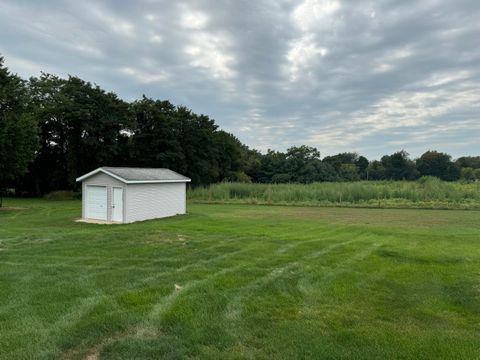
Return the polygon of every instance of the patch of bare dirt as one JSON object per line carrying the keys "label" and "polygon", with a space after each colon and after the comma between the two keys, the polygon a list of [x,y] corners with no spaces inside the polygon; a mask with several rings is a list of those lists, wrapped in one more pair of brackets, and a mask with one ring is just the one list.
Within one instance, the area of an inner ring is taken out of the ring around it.
{"label": "patch of bare dirt", "polygon": [[97,360],[99,358],[98,355],[97,351],[96,350],[92,350],[85,358],[85,360]]}

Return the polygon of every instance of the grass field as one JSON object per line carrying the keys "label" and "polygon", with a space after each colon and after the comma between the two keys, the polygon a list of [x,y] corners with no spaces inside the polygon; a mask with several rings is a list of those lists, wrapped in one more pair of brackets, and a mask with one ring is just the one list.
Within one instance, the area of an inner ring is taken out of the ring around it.
{"label": "grass field", "polygon": [[173,359],[182,358],[221,359],[479,359],[480,353],[480,211],[364,209],[192,204],[188,215],[128,225],[100,225],[73,223],[80,212],[80,201],[6,200],[4,205],[10,210],[0,210],[0,359]]}
{"label": "grass field", "polygon": [[387,208],[455,209],[472,209],[480,210],[480,182],[469,183],[463,182],[445,182],[433,177],[425,177],[417,181],[371,181],[316,183],[306,184],[217,183],[206,187],[198,187],[188,192],[189,199],[194,202],[207,203],[260,204],[272,204],[317,206]]}

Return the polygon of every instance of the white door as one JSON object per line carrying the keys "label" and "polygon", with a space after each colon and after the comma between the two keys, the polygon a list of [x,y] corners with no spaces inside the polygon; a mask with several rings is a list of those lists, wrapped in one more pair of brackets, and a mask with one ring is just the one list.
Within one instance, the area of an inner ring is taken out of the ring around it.
{"label": "white door", "polygon": [[107,188],[104,186],[98,186],[86,185],[86,218],[92,219],[107,220]]}
{"label": "white door", "polygon": [[119,188],[115,187],[113,188],[112,205],[112,221],[123,222],[123,188]]}

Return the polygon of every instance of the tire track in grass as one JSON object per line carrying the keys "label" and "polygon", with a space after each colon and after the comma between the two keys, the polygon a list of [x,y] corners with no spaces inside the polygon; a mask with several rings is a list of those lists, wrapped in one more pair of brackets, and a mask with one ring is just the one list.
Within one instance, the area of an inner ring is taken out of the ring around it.
{"label": "tire track in grass", "polygon": [[240,308],[240,304],[253,295],[252,293],[272,281],[277,279],[287,272],[299,265],[300,261],[304,259],[312,259],[329,253],[340,247],[356,242],[361,240],[349,240],[343,242],[331,244],[320,250],[295,261],[288,262],[284,266],[275,268],[265,275],[236,290],[241,293],[235,297],[227,306],[227,309],[225,313],[227,319],[232,320],[240,316],[241,312]]}
{"label": "tire track in grass", "polygon": [[[246,266],[244,263],[233,267],[225,268],[210,275],[205,278],[188,282],[184,285],[180,291],[174,291],[168,295],[163,297],[161,301],[155,305],[154,305],[149,317],[157,318],[166,312],[174,303],[179,296],[193,289],[210,282],[219,276],[234,272]],[[332,244],[319,251],[315,252],[306,258],[317,257],[332,251],[337,248],[354,242],[358,242],[358,240],[351,240],[343,242]],[[294,261],[279,269],[277,268],[270,273],[265,276],[273,278],[271,279],[278,277],[286,271],[298,265],[298,261]],[[230,258],[229,253],[210,260],[205,260],[205,263],[209,263],[219,258]],[[179,272],[187,270],[198,265],[196,264],[192,264],[183,267],[182,269],[177,269]],[[236,254],[243,253],[256,249],[251,248],[249,249],[237,251]],[[256,264],[263,262],[261,258],[253,263]],[[320,241],[323,239],[318,239],[315,241]],[[247,264],[250,266],[254,264]],[[300,242],[299,245],[304,242]],[[244,289],[245,287],[239,288]]]}
{"label": "tire track in grass", "polygon": [[[183,272],[202,266],[213,264],[220,260],[227,260],[236,256],[240,254],[248,253],[249,251],[253,251],[257,250],[257,244],[252,240],[251,244],[246,247],[230,252],[225,253],[208,259],[201,259],[195,262],[176,268],[173,267],[165,271],[157,272],[153,275],[149,277],[141,279],[140,283],[148,283],[156,280],[164,275],[168,274],[179,273]],[[208,249],[215,248],[222,248],[222,246],[217,246],[211,247]],[[147,268],[143,270],[148,270],[151,268]],[[188,257],[188,254],[185,255]],[[207,268],[204,269],[207,270]]]}
{"label": "tire track in grass", "polygon": [[[95,306],[103,299],[107,299],[107,298],[102,291],[95,291],[96,295],[81,298],[75,303],[71,305],[67,312],[60,316],[59,319],[52,323],[46,323],[42,320],[42,325],[53,338],[53,333],[60,330],[64,330],[72,326],[72,321],[78,321],[91,309]],[[0,309],[0,315],[12,312],[19,308],[22,309],[27,307],[35,298],[35,294],[20,292],[25,287],[19,286],[14,289],[16,289],[9,302],[3,304]],[[37,278],[42,277],[41,273],[29,271],[28,280],[24,280],[24,282],[33,282]],[[58,283],[55,287],[59,287]]]}
{"label": "tire track in grass", "polygon": [[[26,260],[32,259],[41,260],[46,263],[37,263],[17,261],[5,261],[2,263],[14,266],[23,265],[45,267],[59,266],[85,268],[103,270],[108,270],[118,262],[120,266],[123,261],[132,261],[132,257],[121,257],[123,258],[114,257],[105,262],[105,257],[93,256],[77,256],[73,257],[66,255],[44,255],[40,256],[36,255],[13,253],[9,251],[6,255],[13,259],[18,258]],[[200,264],[208,264],[214,261],[229,258],[239,254],[254,250],[258,243],[252,241],[248,247],[237,250],[233,252],[229,252],[210,259],[200,260],[194,263],[186,265],[176,269],[172,266],[172,270],[178,272],[190,269],[196,267]],[[337,233],[338,229],[325,232],[327,234],[336,233],[335,236],[325,238],[299,241],[283,246],[276,250],[275,253],[284,253],[290,250],[298,247],[304,244],[313,243],[320,241],[332,240],[341,235]],[[127,267],[121,266],[125,270],[154,270],[155,264],[147,267],[141,267],[136,264]],[[101,265],[85,264],[78,264],[79,261],[98,261]],[[151,259],[137,259],[134,261],[151,264],[156,262]],[[210,250],[221,249],[225,245],[217,245],[206,248],[205,250]],[[52,264],[53,260],[72,260],[69,262],[64,262]],[[188,257],[188,253],[184,255]]]}
{"label": "tire track in grass", "polygon": [[[331,270],[323,274],[320,278],[315,281],[316,288],[323,288],[330,285],[336,279],[343,274],[350,272],[348,271],[356,272],[350,268],[354,265],[365,260],[388,240],[382,239],[383,240],[376,241],[361,251],[348,258],[340,263]],[[309,298],[313,298],[314,302],[318,301],[318,294],[309,294],[308,289],[304,288],[300,290],[307,296],[303,298],[302,308],[308,308],[311,304],[307,302]],[[361,285],[366,283],[371,280],[363,277],[360,281],[356,283],[356,288],[361,288]],[[382,278],[385,273],[385,268],[381,271],[376,270],[374,277],[377,278]],[[308,310],[303,312],[308,313]],[[322,283],[325,286],[321,286]]]}
{"label": "tire track in grass", "polygon": [[[338,266],[335,267],[333,271],[329,271],[323,275],[322,279],[325,281],[329,281],[335,279],[340,274],[348,271],[351,266],[352,265],[357,262],[363,260],[373,253],[372,252],[382,245],[381,243],[375,242],[363,250],[348,258],[344,261],[340,262]],[[315,257],[308,256],[303,259],[306,260],[310,260]]]}
{"label": "tire track in grass", "polygon": [[[194,263],[183,266],[175,269],[158,272],[150,277],[144,278],[139,283],[148,283],[152,282],[165,275],[169,275],[173,273],[180,273],[194,269],[204,265],[204,271],[209,269],[205,266],[214,264],[222,260],[227,260],[233,258],[238,255],[242,254],[246,254],[252,251],[258,251],[258,245],[256,242],[252,242],[247,248],[240,249],[233,252],[226,253],[213,258],[198,261]],[[291,250],[302,245],[302,244],[315,242],[332,240],[343,234],[336,234],[336,236],[334,237],[301,241],[297,241],[293,246],[289,244],[280,248],[287,247]],[[280,251],[280,253],[284,253],[286,251]],[[258,260],[255,264],[259,262]]]}
{"label": "tire track in grass", "polygon": [[202,266],[213,264],[218,261],[225,260],[229,259],[237,255],[245,253],[253,249],[244,249],[242,250],[238,250],[227,254],[223,254],[216,257],[210,259],[200,260],[194,263],[182,266],[178,268],[160,272],[157,272],[153,275],[149,277],[142,279],[139,283],[149,283],[154,281],[160,278],[165,275],[184,272]]}
{"label": "tire track in grass", "polygon": [[55,332],[62,332],[68,330],[68,328],[75,328],[76,325],[85,315],[102,301],[109,298],[101,292],[100,294],[83,298],[76,304],[72,305],[68,312],[55,322],[54,322],[49,331],[50,336],[53,338]]}
{"label": "tire track in grass", "polygon": [[[21,254],[22,248],[17,248],[14,252],[8,251],[9,258],[18,258],[26,260],[33,259],[37,261],[41,260],[49,263],[38,263],[15,261],[5,261],[4,264],[16,265],[33,265],[41,267],[51,267],[54,260],[59,260],[64,261],[61,263],[56,263],[55,266],[66,266],[94,269],[103,269],[108,270],[118,262],[120,264],[126,261],[132,261],[132,257],[110,258],[107,263],[104,257],[94,256],[77,256],[73,257],[66,255],[43,255],[39,256],[35,254]],[[176,269],[177,272],[195,267],[200,263],[209,263],[217,259],[226,259],[232,256],[250,251],[258,243],[252,240],[247,250],[244,248],[236,251],[227,253],[211,259],[205,260],[200,260],[193,264],[186,265],[181,268]],[[281,247],[275,252],[283,253],[290,249],[295,248],[303,244],[315,242],[322,240],[330,240],[342,234],[338,234],[334,237],[318,239],[299,241]],[[153,270],[154,265],[146,267],[140,267],[136,264],[129,267],[122,266],[122,269],[143,270]],[[226,245],[222,244],[208,247],[200,251],[206,251],[220,249]],[[101,265],[90,265],[78,264],[79,261],[94,261],[101,262]],[[151,264],[156,261],[150,259],[146,259],[136,258],[134,261]],[[31,242],[31,239],[22,239],[22,241],[13,245],[23,245]],[[339,229],[335,229],[324,232],[324,234],[336,233]],[[50,242],[62,238],[63,235],[48,240]],[[244,237],[239,238],[233,241],[241,241]],[[121,247],[125,244],[119,244],[118,247]],[[38,239],[33,241],[38,244]],[[70,260],[70,262],[64,262],[66,260]]]}
{"label": "tire track in grass", "polygon": [[[160,298],[160,301],[153,305],[152,309],[148,315],[146,320],[140,322],[131,327],[133,330],[127,330],[122,334],[115,334],[104,339],[93,346],[90,350],[99,353],[103,347],[114,341],[131,336],[135,336],[139,329],[149,329],[156,328],[156,323],[172,308],[179,297],[187,295],[190,292],[212,281],[221,276],[232,273],[245,267],[244,263],[233,267],[225,268],[210,275],[202,279],[190,281],[183,285],[181,290],[174,290],[169,294]],[[345,242],[333,244],[324,249],[320,250],[316,254],[320,255],[331,251],[335,248],[354,241]],[[227,258],[240,253],[245,253],[252,250],[257,250],[254,247],[255,243],[252,243],[251,248],[237,251],[236,254],[225,254],[218,257]],[[278,277],[288,269],[279,270],[281,271],[275,271],[271,278]],[[195,264],[185,266],[178,271],[185,271],[195,266]],[[257,264],[264,261],[259,258],[253,264]],[[298,262],[293,262],[288,268],[296,266]],[[298,243],[299,246],[303,241]]]}
{"label": "tire track in grass", "polygon": [[[286,273],[301,265],[302,262],[315,259],[321,256],[329,253],[340,247],[356,243],[361,243],[364,239],[356,239],[330,245],[323,249],[303,257],[296,261],[288,263],[282,267],[274,269],[264,276],[247,285],[242,287],[237,290],[240,294],[227,304],[224,316],[228,323],[228,328],[226,329],[235,339],[239,339],[239,324],[242,317],[244,303],[254,296],[255,292],[261,289],[271,282],[280,278]],[[372,253],[380,244],[371,244],[367,249],[359,253],[356,253],[347,258],[335,267],[333,271],[329,271],[325,276],[332,280],[343,272],[339,269],[345,269],[342,271],[347,271],[349,265],[364,259]]]}
{"label": "tire track in grass", "polygon": [[[241,254],[245,254],[252,251],[258,251],[258,243],[252,241],[247,247],[231,252],[220,255],[210,259],[200,260],[194,263],[183,266],[179,268],[172,270],[176,273],[179,273],[193,269],[194,269],[200,266],[210,265],[222,260],[227,260]],[[290,245],[283,246],[278,249],[280,250],[283,248],[288,246],[288,249],[292,249],[302,245],[302,244],[321,241],[333,240],[335,237],[330,237],[328,238],[300,241],[295,242],[294,246]],[[163,271],[152,276],[144,279],[140,282],[145,283],[153,281],[166,274],[170,273],[172,271]],[[280,253],[284,253],[286,251],[280,251]],[[277,249],[276,253],[279,251]]]}
{"label": "tire track in grass", "polygon": [[10,220],[11,219],[15,219],[19,216],[20,216],[23,211],[28,209],[26,208],[17,208],[13,210],[6,210],[10,212],[6,218]]}
{"label": "tire track in grass", "polygon": [[[157,329],[156,323],[161,319],[164,314],[170,310],[178,298],[185,295],[189,292],[211,281],[217,277],[236,271],[243,267],[241,264],[235,267],[225,268],[210,275],[203,279],[193,280],[183,285],[181,290],[174,290],[169,294],[165,296],[162,296],[158,302],[154,304],[151,311],[146,316],[146,320],[140,321],[121,333],[115,333],[110,335],[91,345],[86,353],[100,353],[102,348],[114,341],[118,341],[125,338],[133,336],[141,332],[142,329]],[[86,344],[83,343],[78,347],[71,348],[64,351],[64,357],[69,358],[68,354],[82,352],[79,348],[84,346]]]}
{"label": "tire track in grass", "polygon": [[[246,247],[244,246],[240,249],[222,254],[209,259],[202,259],[195,262],[172,270],[178,273],[179,272],[186,271],[198,267],[202,265],[208,265],[212,263],[216,262],[220,260],[226,260],[235,256],[241,254],[247,253],[251,251],[258,251],[258,241],[263,241],[263,237],[258,239],[253,239],[249,237],[242,237],[234,241],[240,241],[243,239],[248,239],[250,243]],[[300,241],[296,241],[293,245],[289,244],[281,247],[275,251],[281,253],[285,252],[284,247],[288,247],[290,249],[300,246],[305,243],[316,242],[320,240],[331,240],[342,234],[338,234],[334,237],[326,238]],[[209,250],[222,249],[225,245],[217,245],[206,248],[205,250]],[[326,232],[329,233],[336,232],[337,229]],[[168,271],[164,271],[158,275],[160,275],[170,272]],[[272,239],[267,239],[267,244]],[[158,276],[154,276],[152,279],[156,278]],[[188,257],[188,254],[185,255]],[[146,268],[146,270],[150,268]]]}
{"label": "tire track in grass", "polygon": [[202,279],[190,281],[183,285],[181,290],[175,290],[168,295],[162,298],[160,302],[156,303],[153,307],[148,317],[153,320],[160,318],[172,307],[178,297],[185,295],[188,292],[210,282],[216,278],[236,271],[245,266],[243,265],[238,265],[233,267],[225,268],[210,275]]}
{"label": "tire track in grass", "polygon": [[[284,253],[288,251],[289,250],[296,248],[304,244],[313,243],[321,241],[333,240],[334,239],[341,235],[342,235],[341,230],[342,229],[335,228],[323,232],[320,234],[317,233],[315,238],[302,241],[294,241],[286,245],[281,247],[274,252],[277,254]],[[319,234],[323,238],[318,238]],[[333,234],[335,236],[329,236]],[[328,237],[323,237],[326,236]]]}
{"label": "tire track in grass", "polygon": [[[72,261],[68,263],[62,263],[65,265],[82,267],[83,266],[96,266],[92,265],[74,264],[79,261],[101,261],[104,267],[107,263],[109,266],[114,265],[117,261],[120,264],[126,261],[132,261],[132,257],[118,257],[110,258],[108,262],[105,262],[105,258],[97,255],[77,256],[76,254],[74,257],[66,255],[43,255],[39,256],[36,254],[22,254],[23,248],[16,248],[13,254],[10,250],[7,255],[12,258],[19,258],[27,260],[29,259],[36,260],[40,260],[47,262],[51,265],[52,260],[63,260],[68,259]],[[135,258],[133,261],[151,264],[156,261],[154,259],[146,258]],[[200,249],[200,251],[208,251],[218,249],[220,249],[226,245],[223,244],[221,245],[216,245],[208,247],[204,249]],[[26,244],[30,245],[32,243],[32,239],[22,239],[22,241],[14,245],[22,245]],[[20,265],[31,264],[33,262],[12,262],[12,264]],[[49,242],[63,238],[63,235],[48,240]],[[125,244],[121,243],[112,249],[118,248],[123,249]],[[177,243],[177,239],[168,241],[169,244]],[[139,269],[139,265],[132,265],[130,268]],[[40,243],[39,239],[34,239],[33,243]],[[240,239],[235,239],[235,241],[240,241],[245,238],[240,236]],[[84,244],[80,244],[77,248],[83,248]],[[189,254],[185,252],[185,257],[189,257]],[[142,269],[150,269],[150,266]],[[111,246],[107,247],[112,250]],[[36,264],[39,265],[46,265],[44,264]],[[74,248],[70,247],[72,249],[76,249]]]}
{"label": "tire track in grass", "polygon": [[[183,284],[181,290],[174,290],[167,295],[161,296],[158,302],[153,305],[151,310],[144,321],[140,321],[125,331],[121,334],[113,334],[105,338],[93,346],[90,350],[99,353],[102,348],[111,342],[135,335],[141,329],[152,329],[156,328],[163,317],[175,304],[178,298],[186,295],[192,291],[213,281],[220,276],[235,272],[247,266],[255,265],[259,263],[264,263],[263,259],[259,258],[255,261],[247,265],[241,264],[232,267],[224,268],[202,279],[193,280]],[[219,261],[231,258],[235,256],[253,251],[258,251],[258,242],[252,241],[248,248],[241,249],[234,252],[223,254],[211,259],[201,260],[201,263],[198,262],[186,265],[180,268],[159,273],[154,276],[142,280],[142,283],[146,283],[151,282],[166,274],[172,274],[184,272],[196,268],[194,267],[209,265]],[[345,242],[332,244],[321,250],[314,253],[318,256],[329,252],[340,246],[342,246],[355,241],[350,240]],[[283,246],[290,250],[305,243],[333,240],[330,238],[297,241],[293,247],[289,244]],[[273,278],[281,276],[281,274],[297,265],[299,261],[295,261],[284,269],[274,270],[271,276]],[[340,236],[340,233],[335,236]]]}
{"label": "tire track in grass", "polygon": [[25,249],[24,244],[29,246],[33,244],[43,244],[47,242],[51,242],[56,240],[62,237],[61,235],[51,236],[47,238],[43,238],[30,235],[22,235],[18,236],[9,238],[0,238],[1,242],[6,241],[5,244],[8,245],[9,249],[15,251],[20,251]]}
{"label": "tire track in grass", "polygon": [[[113,341],[118,341],[119,339],[134,335],[139,332],[139,329],[150,329],[155,328],[155,322],[165,314],[174,304],[178,297],[213,280],[217,277],[236,271],[243,267],[243,265],[238,265],[234,267],[225,268],[210,275],[205,278],[197,280],[193,280],[188,282],[182,286],[181,290],[174,290],[169,294],[160,298],[160,301],[153,305],[152,309],[147,316],[147,320],[138,322],[130,328],[137,330],[134,332],[127,330],[120,334],[114,334],[104,339],[93,346],[89,352],[95,350],[95,352],[99,352],[101,348]],[[155,278],[151,278],[141,282],[146,282],[154,280],[162,275],[169,274],[176,272],[185,271],[196,266],[196,264],[189,264],[179,269],[173,270],[165,271],[160,274],[156,274]],[[252,248],[236,251],[235,254],[230,253],[219,256],[219,258],[227,258],[236,255],[236,254],[254,250],[252,243]],[[67,349],[66,353],[74,353],[80,349],[72,348],[74,349]],[[90,305],[93,306],[103,297],[99,296],[97,302]],[[206,262],[210,262],[216,259],[210,259]],[[88,307],[84,310],[88,312]]]}
{"label": "tire track in grass", "polygon": [[22,239],[26,236],[24,235],[17,235],[19,236],[10,237],[6,237],[0,238],[0,241],[5,242],[6,245],[8,243],[10,245],[15,244],[14,240]]}
{"label": "tire track in grass", "polygon": [[[198,261],[176,269],[172,267],[165,271],[157,272],[152,276],[146,278],[142,278],[139,282],[132,282],[132,286],[130,288],[136,287],[139,283],[143,284],[152,282],[163,276],[188,271],[197,268],[201,266],[210,265],[222,260],[226,260],[241,254],[245,254],[252,251],[257,251],[258,247],[258,242],[252,241],[248,248],[244,248],[236,251],[223,254],[214,258]],[[2,263],[4,264],[14,266],[32,266],[36,268],[52,269],[62,267],[69,269],[70,268],[77,268],[107,272],[113,272],[118,270],[115,268],[111,268],[110,264],[118,260],[118,257],[108,262],[103,261],[102,265],[85,265],[69,263],[41,264],[34,264],[26,262],[15,262],[9,261]],[[146,268],[135,265],[128,267],[122,267],[122,271],[136,270],[147,271],[156,271],[153,266]],[[301,246],[302,244],[312,242],[310,239],[305,241],[299,241],[295,242],[294,246],[287,245],[290,250],[295,247]],[[63,260],[70,258],[67,256],[53,255],[55,256],[47,256],[43,258]],[[83,256],[85,257],[76,257],[74,261],[83,260],[97,260],[97,257]],[[96,273],[91,273],[87,277],[99,275]],[[330,240],[328,239],[314,239],[313,241],[326,240]],[[19,254],[14,256],[23,258],[25,257]],[[37,276],[41,276],[41,274],[37,274]],[[216,246],[220,248],[222,246]]]}

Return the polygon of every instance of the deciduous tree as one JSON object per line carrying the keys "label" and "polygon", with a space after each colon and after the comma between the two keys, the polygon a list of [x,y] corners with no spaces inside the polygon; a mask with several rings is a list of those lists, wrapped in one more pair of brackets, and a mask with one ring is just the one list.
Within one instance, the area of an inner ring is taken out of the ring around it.
{"label": "deciduous tree", "polygon": [[409,154],[403,150],[390,155],[386,155],[382,157],[381,162],[385,170],[385,176],[387,179],[398,180],[413,180],[418,178],[418,172],[416,168],[415,163],[409,158]]}
{"label": "deciduous tree", "polygon": [[439,178],[443,180],[450,181],[458,180],[460,176],[460,170],[459,166],[452,161],[450,155],[443,153],[435,151],[427,151],[418,158],[416,162],[417,168],[421,176],[434,176]]}
{"label": "deciduous tree", "polygon": [[30,100],[25,82],[15,75],[9,72],[8,68],[3,65],[3,58],[0,56],[0,208],[2,204],[1,196],[4,189],[8,184],[27,171],[27,167],[34,157],[35,151],[37,147],[37,127],[35,122],[30,113]]}

